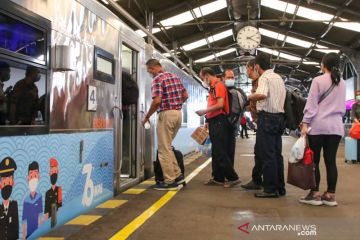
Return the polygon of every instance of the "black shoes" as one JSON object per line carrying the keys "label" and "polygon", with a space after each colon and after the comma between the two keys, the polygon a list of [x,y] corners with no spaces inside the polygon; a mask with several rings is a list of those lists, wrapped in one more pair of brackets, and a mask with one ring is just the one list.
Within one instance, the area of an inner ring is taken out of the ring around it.
{"label": "black shoes", "polygon": [[283,189],[279,189],[278,192],[279,196],[281,196],[281,197],[286,195],[286,190],[284,187]]}
{"label": "black shoes", "polygon": [[255,193],[254,196],[258,198],[278,198],[279,196],[278,192],[269,193],[263,192],[261,193]]}
{"label": "black shoes", "polygon": [[256,182],[251,181],[250,182],[244,185],[241,185],[241,187],[245,188],[243,189],[252,190],[261,190],[262,186],[258,184],[254,183]]}

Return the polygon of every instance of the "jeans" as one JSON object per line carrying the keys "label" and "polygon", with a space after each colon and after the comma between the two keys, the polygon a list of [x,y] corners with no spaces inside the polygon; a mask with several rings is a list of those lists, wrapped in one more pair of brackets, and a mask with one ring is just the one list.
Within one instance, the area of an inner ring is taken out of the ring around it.
{"label": "jeans", "polygon": [[284,163],[282,153],[282,139],[281,137],[285,128],[284,123],[284,115],[280,113],[273,114],[273,113],[260,112],[258,120],[258,129],[257,134],[256,143],[258,150],[255,155],[259,157],[259,161],[263,164],[262,168],[263,172],[263,180],[264,192],[269,193],[273,193],[278,191],[282,191],[285,189],[284,172]]}
{"label": "jeans", "polygon": [[341,136],[335,135],[308,135],[309,147],[313,150],[314,154],[314,162],[316,166],[315,170],[316,188],[312,189],[312,191],[319,191],[320,175],[320,171],[319,166],[321,150],[323,147],[323,155],[325,163],[327,175],[327,192],[331,193],[335,193],[338,175],[336,163],[336,156],[338,148],[341,138]]}
{"label": "jeans", "polygon": [[[261,151],[261,147],[259,150],[258,138],[257,136],[254,148],[254,155],[255,164],[252,171],[252,180],[255,184],[260,185],[264,184],[263,183],[262,177],[263,173],[263,168],[262,170],[263,165],[260,157],[259,156],[259,151]],[[258,133],[257,134],[258,136]]]}
{"label": "jeans", "polygon": [[231,148],[233,145],[232,138],[235,138],[232,127],[224,115],[220,115],[215,117],[208,120],[209,124],[209,133],[212,144],[212,173],[214,180],[220,182],[224,182],[226,178],[229,181],[234,181],[238,179],[238,175],[236,173],[234,169],[231,155],[233,150]]}

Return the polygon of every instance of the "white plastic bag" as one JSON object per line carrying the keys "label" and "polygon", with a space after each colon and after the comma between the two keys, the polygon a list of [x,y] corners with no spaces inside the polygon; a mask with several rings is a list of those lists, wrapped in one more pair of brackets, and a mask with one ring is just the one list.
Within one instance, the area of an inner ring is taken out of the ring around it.
{"label": "white plastic bag", "polygon": [[290,163],[294,163],[298,162],[303,159],[305,149],[306,141],[305,137],[303,136],[299,138],[294,145],[291,150],[289,161]]}

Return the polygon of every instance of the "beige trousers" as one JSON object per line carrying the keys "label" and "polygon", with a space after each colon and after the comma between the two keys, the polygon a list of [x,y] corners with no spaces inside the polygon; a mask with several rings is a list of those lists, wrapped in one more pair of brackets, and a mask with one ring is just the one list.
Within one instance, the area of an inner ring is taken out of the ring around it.
{"label": "beige trousers", "polygon": [[172,183],[176,178],[180,176],[181,172],[176,159],[174,153],[172,149],[172,142],[181,126],[182,120],[182,115],[180,110],[167,110],[159,113],[158,117],[157,128],[158,152],[159,161],[162,168],[165,183]]}

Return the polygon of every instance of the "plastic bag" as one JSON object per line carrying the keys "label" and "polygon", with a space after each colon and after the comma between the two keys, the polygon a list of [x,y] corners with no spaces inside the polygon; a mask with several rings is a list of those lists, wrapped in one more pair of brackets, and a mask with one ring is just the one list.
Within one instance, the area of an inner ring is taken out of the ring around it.
{"label": "plastic bag", "polygon": [[296,163],[302,160],[304,156],[305,147],[306,145],[306,141],[305,137],[300,137],[295,143],[292,148],[291,151],[289,161],[291,163]]}

